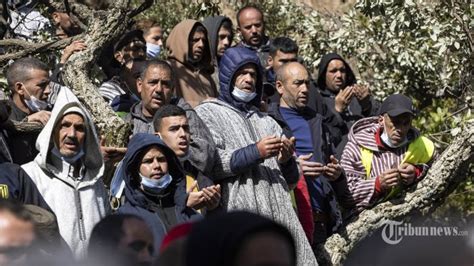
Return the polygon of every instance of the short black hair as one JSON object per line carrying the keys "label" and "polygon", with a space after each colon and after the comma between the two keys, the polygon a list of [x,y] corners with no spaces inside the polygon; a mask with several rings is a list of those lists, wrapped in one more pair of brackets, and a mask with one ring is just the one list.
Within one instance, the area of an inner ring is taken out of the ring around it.
{"label": "short black hair", "polygon": [[248,5],[247,5],[238,10],[237,14],[236,15],[237,24],[240,28],[240,21],[239,19],[242,12],[250,9],[254,9],[258,11],[261,15],[262,17],[262,21],[264,21],[264,15],[261,9],[255,5],[250,4]]}
{"label": "short black hair", "polygon": [[163,118],[175,116],[185,116],[186,118],[186,112],[180,107],[175,105],[167,104],[169,105],[165,105],[157,110],[153,118],[153,124],[155,133],[156,132],[158,132],[160,127],[161,121]]}
{"label": "short black hair", "polygon": [[151,60],[147,60],[145,64],[141,70],[140,77],[140,79],[144,79],[146,73],[149,68],[154,66],[162,68],[167,70],[170,72],[171,76],[172,86],[174,83],[174,72],[172,68],[169,63],[163,60],[159,59],[153,59]]}
{"label": "short black hair", "polygon": [[20,203],[16,201],[10,200],[4,198],[0,198],[0,212],[6,212],[10,213],[18,219],[24,221],[33,222],[29,211]]}
{"label": "short black hair", "polygon": [[276,55],[277,51],[280,51],[284,53],[295,53],[297,54],[299,49],[298,46],[295,41],[287,37],[277,37],[271,41],[269,49],[269,55],[272,56],[272,57]]}
{"label": "short black hair", "polygon": [[7,80],[8,85],[12,93],[15,93],[14,86],[16,82],[24,82],[30,79],[30,74],[31,70],[41,70],[45,71],[49,73],[49,69],[47,65],[38,59],[30,57],[22,58],[17,60],[10,65],[8,69],[6,74]]}
{"label": "short black hair", "polygon": [[144,220],[136,215],[126,214],[113,214],[107,216],[97,223],[94,227],[91,233],[88,250],[89,250],[89,253],[100,250],[107,249],[115,249],[118,245],[124,234],[123,227],[123,223],[128,219],[136,219],[142,221]]}

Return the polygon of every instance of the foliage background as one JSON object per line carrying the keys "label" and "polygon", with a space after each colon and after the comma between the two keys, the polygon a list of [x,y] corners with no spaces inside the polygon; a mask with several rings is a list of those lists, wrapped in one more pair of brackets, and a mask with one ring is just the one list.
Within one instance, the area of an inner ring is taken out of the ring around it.
{"label": "foliage background", "polygon": [[[376,97],[381,100],[391,93],[403,93],[413,98],[419,110],[419,116],[413,124],[434,140],[439,152],[443,150],[468,120],[472,119],[473,99],[473,61],[472,51],[474,46],[472,36],[474,5],[470,0],[447,1],[385,0],[361,0],[345,10],[319,10],[288,0],[270,0],[256,3],[252,1],[181,1],[157,2],[141,16],[156,19],[168,33],[180,21],[185,18],[202,19],[208,15],[226,14],[235,22],[235,13],[241,7],[249,3],[260,7],[264,13],[266,25],[266,32],[270,37],[287,36],[296,40],[300,48],[300,55],[312,73],[316,73],[320,58],[327,52],[336,52],[348,59],[357,74],[359,82],[368,84]],[[471,163],[470,175],[431,217],[441,222],[458,223],[464,224],[474,217],[474,188],[473,167]]]}

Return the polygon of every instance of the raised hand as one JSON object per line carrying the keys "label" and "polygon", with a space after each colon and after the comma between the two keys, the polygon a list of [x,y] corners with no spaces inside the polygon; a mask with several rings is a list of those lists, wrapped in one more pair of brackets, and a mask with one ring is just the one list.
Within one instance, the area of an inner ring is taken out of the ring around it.
{"label": "raised hand", "polygon": [[335,98],[335,110],[340,113],[344,111],[350,103],[354,94],[353,87],[351,86],[349,86],[344,89],[339,91]]}
{"label": "raised hand", "polygon": [[305,155],[300,155],[297,160],[302,170],[304,175],[307,176],[315,178],[324,173],[324,165],[320,163],[316,162],[310,161],[311,156],[312,158],[312,153]]}
{"label": "raised hand", "polygon": [[260,154],[261,158],[265,159],[278,155],[283,145],[283,144],[280,138],[275,136],[267,136],[257,142],[257,147]]}

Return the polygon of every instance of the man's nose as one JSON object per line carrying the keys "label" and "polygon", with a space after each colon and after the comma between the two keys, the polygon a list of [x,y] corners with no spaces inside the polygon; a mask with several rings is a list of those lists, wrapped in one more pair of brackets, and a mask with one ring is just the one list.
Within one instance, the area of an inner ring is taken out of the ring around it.
{"label": "man's nose", "polygon": [[49,83],[45,88],[43,92],[43,95],[44,93],[47,97],[51,92],[51,88]]}

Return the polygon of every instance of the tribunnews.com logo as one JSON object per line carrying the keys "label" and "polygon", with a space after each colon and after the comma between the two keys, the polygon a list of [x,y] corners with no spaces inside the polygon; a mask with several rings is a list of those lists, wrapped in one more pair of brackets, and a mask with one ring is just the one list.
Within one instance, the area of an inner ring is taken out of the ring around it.
{"label": "tribunnews.com logo", "polygon": [[469,231],[461,231],[458,227],[454,226],[413,226],[409,223],[405,223],[397,221],[388,220],[385,225],[382,231],[382,239],[388,244],[394,245],[400,243],[405,236],[441,236],[448,237],[467,236]]}

